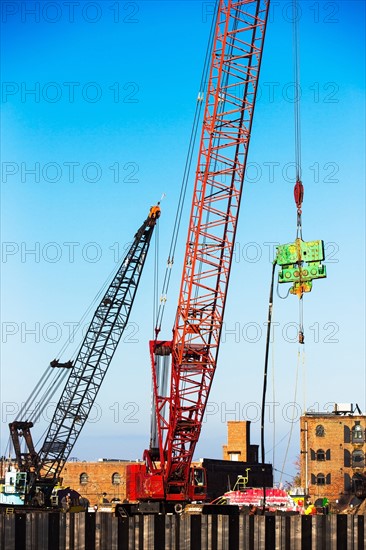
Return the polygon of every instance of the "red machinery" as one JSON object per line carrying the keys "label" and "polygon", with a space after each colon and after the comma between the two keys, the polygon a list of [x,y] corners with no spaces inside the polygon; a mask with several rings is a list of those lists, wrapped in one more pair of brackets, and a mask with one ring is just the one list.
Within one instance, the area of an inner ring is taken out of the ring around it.
{"label": "red machinery", "polygon": [[[215,27],[210,70],[192,204],[179,299],[172,341],[151,341],[153,386],[157,434],[156,440],[144,454],[144,463],[129,467],[127,477],[127,496],[129,501],[164,501],[172,504],[196,500],[204,501],[206,491],[205,470],[191,466],[194,451],[200,435],[204,413],[216,368],[240,204],[252,124],[269,4],[269,0],[220,0]],[[160,379],[167,375],[170,360],[170,392],[163,391]]]}

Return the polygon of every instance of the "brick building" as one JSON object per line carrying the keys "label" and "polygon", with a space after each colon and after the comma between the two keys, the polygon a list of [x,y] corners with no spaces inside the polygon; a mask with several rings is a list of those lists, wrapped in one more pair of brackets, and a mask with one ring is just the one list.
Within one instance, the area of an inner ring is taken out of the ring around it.
{"label": "brick building", "polygon": [[126,496],[126,465],[136,463],[122,460],[113,460],[101,459],[95,462],[87,462],[71,461],[67,462],[62,472],[62,481],[63,485],[68,486],[77,491],[89,500],[91,505],[98,504],[103,501],[103,497],[109,501],[116,499],[123,500]]}
{"label": "brick building", "polygon": [[223,459],[227,460],[249,462],[254,463],[258,463],[258,445],[252,445],[250,442],[250,421],[227,421],[228,431],[228,441],[226,445],[223,445]]}
{"label": "brick building", "polygon": [[[219,494],[212,494],[212,499],[227,489],[228,475],[232,477],[231,482],[233,486],[238,474],[246,474],[245,466],[250,470],[248,484],[252,486],[261,486],[265,477],[268,487],[273,485],[272,469],[271,465],[266,465],[265,470],[258,463],[258,445],[250,444],[250,421],[228,421],[228,442],[223,447],[223,459],[237,462],[237,469],[233,464],[231,468],[222,461],[209,460],[206,466],[210,483]],[[89,500],[91,505],[98,504],[105,498],[109,501],[113,499],[119,499],[123,501],[126,497],[126,466],[137,462],[122,460],[100,459],[94,462],[68,461],[62,471],[63,485],[71,487]],[[217,488],[213,481],[220,482],[220,471],[223,479]]]}
{"label": "brick building", "polygon": [[357,483],[366,477],[365,456],[366,416],[362,415],[357,405],[355,409],[349,404],[336,404],[333,412],[327,413],[306,412],[300,419],[300,456],[301,484],[313,502],[319,504],[324,497],[328,498],[330,502],[347,502],[355,495]]}

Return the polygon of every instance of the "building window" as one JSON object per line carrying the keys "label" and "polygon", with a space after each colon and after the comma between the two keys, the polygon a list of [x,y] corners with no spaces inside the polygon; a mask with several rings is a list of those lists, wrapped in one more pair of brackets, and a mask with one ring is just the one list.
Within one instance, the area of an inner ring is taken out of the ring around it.
{"label": "building window", "polygon": [[120,485],[121,481],[121,475],[117,472],[112,475],[112,484],[115,485]]}
{"label": "building window", "polygon": [[88,474],[84,472],[80,474],[80,485],[86,485],[88,483],[89,479]]}
{"label": "building window", "polygon": [[325,461],[325,451],[321,449],[319,449],[318,451],[317,449],[316,456],[316,460],[319,461]]}
{"label": "building window", "polygon": [[352,489],[351,479],[349,474],[344,474],[344,491],[347,492],[351,491]]}
{"label": "building window", "polygon": [[317,425],[315,431],[316,436],[320,437],[324,437],[325,433],[324,426],[322,425]]}
{"label": "building window", "polygon": [[229,459],[232,461],[239,461],[240,455],[240,453],[238,452],[230,452],[229,455]]}
{"label": "building window", "polygon": [[325,485],[326,479],[324,474],[321,473],[316,476],[316,484],[319,485]]}
{"label": "building window", "polygon": [[330,460],[331,458],[331,453],[330,449],[329,449],[325,451],[323,449],[319,449],[316,451],[312,449],[310,449],[310,456],[311,460],[322,461]]}
{"label": "building window", "polygon": [[363,500],[366,496],[366,489],[364,481],[364,477],[363,474],[354,474],[352,478],[352,491],[354,492],[355,496]]}
{"label": "building window", "polygon": [[359,450],[355,450],[352,454],[352,468],[364,468],[365,464],[365,460],[363,451]]}
{"label": "building window", "polygon": [[348,449],[344,449],[344,467],[351,467],[351,454],[349,450]]}
{"label": "building window", "polygon": [[331,474],[324,475],[323,473],[320,473],[316,475],[315,474],[311,474],[311,484],[316,485],[330,485],[331,483]]}
{"label": "building window", "polygon": [[344,443],[350,443],[351,441],[351,432],[350,428],[346,425],[344,425]]}
{"label": "building window", "polygon": [[356,421],[355,425],[352,429],[352,443],[363,443],[364,441],[364,436],[362,428],[359,421]]}

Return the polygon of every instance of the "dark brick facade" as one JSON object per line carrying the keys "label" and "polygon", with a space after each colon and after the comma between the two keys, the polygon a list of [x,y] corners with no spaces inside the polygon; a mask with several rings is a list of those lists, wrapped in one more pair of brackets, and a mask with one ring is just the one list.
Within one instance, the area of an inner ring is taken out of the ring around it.
{"label": "dark brick facade", "polygon": [[[94,462],[67,462],[62,472],[63,485],[71,487],[89,500],[91,505],[100,504],[105,498],[109,501],[117,498],[123,501],[126,497],[126,465],[136,463],[120,460],[102,460]],[[250,483],[254,486],[260,485],[263,481],[257,481],[260,469],[258,465],[258,445],[250,445],[250,421],[228,421],[228,444],[223,447],[223,458],[227,460],[234,459],[240,461],[239,468],[239,474],[245,474],[245,467],[250,467]],[[272,469],[271,465],[266,465],[266,482],[268,486],[272,486]],[[217,490],[223,492],[227,489],[227,473],[225,473],[225,480]],[[232,469],[232,484],[235,483],[238,473]]]}
{"label": "dark brick facade", "polygon": [[250,445],[250,421],[227,421],[228,433],[228,440],[227,444],[223,446],[223,460],[229,460],[256,463],[258,462],[258,445]]}
{"label": "dark brick facade", "polygon": [[89,500],[91,505],[100,504],[104,498],[110,501],[115,498],[122,500],[126,497],[126,465],[132,463],[127,461],[119,461],[80,462],[67,462],[62,472],[63,485],[68,486],[77,491]]}
{"label": "dark brick facade", "polygon": [[357,476],[366,474],[365,457],[366,415],[328,413],[305,413],[300,420],[300,446],[301,484],[307,491],[313,503],[325,497],[332,502],[349,500],[354,491],[354,481]]}

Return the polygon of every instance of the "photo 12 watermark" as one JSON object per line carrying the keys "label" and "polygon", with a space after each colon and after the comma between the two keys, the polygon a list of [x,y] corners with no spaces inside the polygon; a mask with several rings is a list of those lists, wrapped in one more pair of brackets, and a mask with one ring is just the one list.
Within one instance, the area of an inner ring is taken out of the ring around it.
{"label": "photo 12 watermark", "polygon": [[[1,264],[28,263],[40,263],[55,264],[61,262],[73,264],[83,262],[93,264],[110,257],[115,264],[119,263],[130,248],[132,241],[122,244],[116,241],[110,245],[96,242],[64,241],[60,242],[52,241],[47,242],[33,241],[2,241],[1,246]],[[241,263],[254,264],[261,262],[272,264],[277,254],[277,247],[281,244],[277,241],[259,243],[255,241],[244,242],[236,241],[233,248],[233,262],[237,264]],[[324,244],[325,264],[338,263],[340,249],[338,243],[328,242]],[[206,253],[211,249],[206,244]]]}
{"label": "photo 12 watermark", "polygon": [[28,82],[24,81],[3,81],[1,87],[1,102],[4,104],[18,102],[22,104],[39,104],[43,103],[52,104],[62,103],[71,104],[78,104],[82,103],[91,104],[106,102],[132,104],[139,103],[140,99],[139,97],[140,87],[138,83],[133,81],[122,82],[105,83],[94,81],[83,82],[75,81],[64,81],[60,82],[54,81],[43,82],[37,81]]}
{"label": "photo 12 watermark", "polygon": [[[270,5],[268,19],[269,23],[274,23],[280,20],[290,24],[300,21],[306,17],[310,22],[318,24],[320,23],[327,24],[339,24],[341,20],[340,2],[330,1],[309,1],[295,4],[291,1],[287,1],[271,0]],[[203,1],[201,5],[201,21],[206,24],[211,23],[216,11],[216,2],[212,0],[210,1]]]}
{"label": "photo 12 watermark", "polygon": [[[253,423],[260,422],[262,414],[262,404],[258,401],[221,401],[207,401],[203,423],[210,423],[214,420],[226,425],[228,421],[249,421]],[[96,424],[103,419],[116,424],[137,424],[144,421],[144,407],[136,401],[117,401],[103,403],[95,401],[91,407],[86,422],[90,424]],[[49,401],[46,406],[43,402],[37,402],[33,404],[31,409],[27,408],[27,404],[14,401],[3,401],[1,405],[1,422],[6,425],[19,415],[36,418],[38,422],[51,422],[58,403],[54,401]],[[297,423],[304,413],[303,406],[295,401],[267,401],[265,405],[265,411],[266,422],[273,424],[281,420],[289,424]],[[315,402],[307,407],[307,412],[328,413],[334,411],[334,402],[321,403]]]}
{"label": "photo 12 watermark", "polygon": [[44,163],[38,162],[25,162],[5,161],[1,163],[1,181],[5,184],[18,183],[27,184],[53,184],[61,182],[64,184],[82,183],[91,184],[102,182],[103,184],[107,183],[138,184],[140,167],[138,163],[134,161],[129,161],[125,162],[115,161],[107,165],[92,161],[91,162],[81,163],[75,160],[69,160],[61,162],[52,161]]}
{"label": "photo 12 watermark", "polygon": [[[40,343],[53,344],[60,342],[66,342],[67,345],[80,342],[84,339],[89,330],[90,323],[85,323],[81,324],[75,321],[66,321],[62,322],[50,321],[42,322],[38,321],[30,322],[23,321],[19,322],[8,320],[10,321],[2,321],[1,326],[1,340],[2,344],[9,344],[13,342],[20,344]],[[125,344],[138,344],[140,340],[138,336],[140,328],[137,322],[130,322],[125,326],[121,341]]]}
{"label": "photo 12 watermark", "polygon": [[134,1],[63,1],[5,1],[1,1],[1,15],[3,24],[10,23],[35,24],[49,24],[66,23],[73,24],[84,23],[94,25],[106,21],[113,23],[135,24],[140,22],[140,13],[143,3]]}

